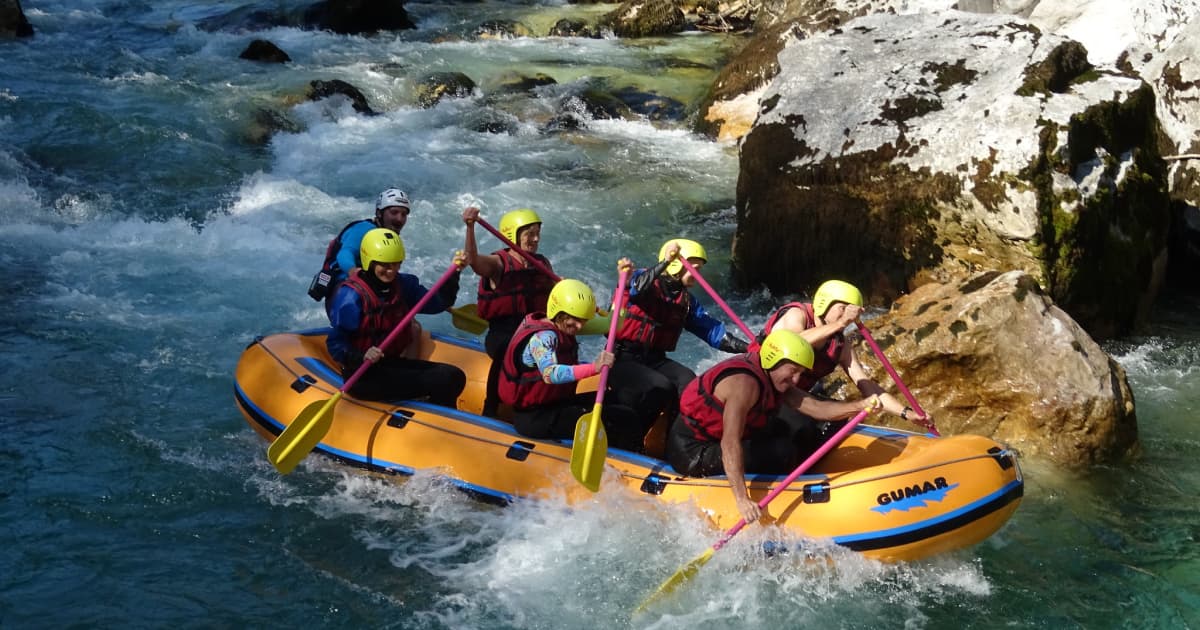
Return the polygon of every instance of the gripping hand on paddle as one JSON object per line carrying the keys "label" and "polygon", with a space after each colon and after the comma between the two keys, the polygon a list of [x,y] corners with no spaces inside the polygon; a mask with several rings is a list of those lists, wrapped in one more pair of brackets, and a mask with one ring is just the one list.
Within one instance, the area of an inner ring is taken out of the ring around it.
{"label": "gripping hand on paddle", "polygon": [[844,328],[857,322],[863,311],[862,307],[856,305],[845,303],[843,306],[840,316],[832,322]]}
{"label": "gripping hand on paddle", "polygon": [[617,263],[618,273],[623,272],[631,272],[633,269],[633,261],[627,257],[622,257]]}
{"label": "gripping hand on paddle", "polygon": [[465,252],[461,250],[456,250],[453,256],[452,263],[461,270],[466,267],[469,263],[468,259]]}
{"label": "gripping hand on paddle", "polygon": [[603,367],[610,367],[614,364],[615,358],[614,354],[606,350],[601,350],[593,364],[598,373]]}

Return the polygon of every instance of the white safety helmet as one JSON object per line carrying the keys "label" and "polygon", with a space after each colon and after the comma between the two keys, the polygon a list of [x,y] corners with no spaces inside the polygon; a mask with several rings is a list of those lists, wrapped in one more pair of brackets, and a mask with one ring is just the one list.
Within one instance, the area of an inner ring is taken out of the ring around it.
{"label": "white safety helmet", "polygon": [[411,208],[408,195],[403,191],[397,188],[389,188],[380,193],[377,199],[376,210],[380,211],[386,208],[396,206],[407,208]]}

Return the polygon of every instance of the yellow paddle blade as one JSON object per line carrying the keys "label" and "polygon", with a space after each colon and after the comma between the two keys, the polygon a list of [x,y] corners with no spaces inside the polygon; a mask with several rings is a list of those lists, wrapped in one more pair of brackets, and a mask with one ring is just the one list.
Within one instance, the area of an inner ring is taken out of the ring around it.
{"label": "yellow paddle blade", "polygon": [[[597,308],[595,316],[588,320],[577,335],[608,335],[610,331],[610,327],[612,319],[612,312]],[[619,326],[624,319],[627,313],[622,312],[619,317],[618,322]]]}
{"label": "yellow paddle blade", "polygon": [[713,555],[714,549],[710,546],[701,554],[679,570],[659,586],[657,590],[641,603],[634,613],[640,613],[648,606],[662,597],[674,592],[680,585],[693,577],[703,565],[707,563]]}
{"label": "yellow paddle blade", "polygon": [[479,335],[486,331],[489,325],[488,321],[478,316],[476,304],[472,303],[450,309],[453,324],[456,328],[475,335]]}
{"label": "yellow paddle blade", "polygon": [[268,458],[281,474],[288,474],[305,458],[327,433],[332,423],[333,408],[343,395],[340,391],[327,401],[316,401],[307,405],[271,444],[268,449]]}
{"label": "yellow paddle blade", "polygon": [[607,452],[607,438],[601,419],[601,407],[598,403],[591,412],[580,417],[577,423],[571,454],[570,467],[573,476],[584,486],[594,492],[598,491]]}

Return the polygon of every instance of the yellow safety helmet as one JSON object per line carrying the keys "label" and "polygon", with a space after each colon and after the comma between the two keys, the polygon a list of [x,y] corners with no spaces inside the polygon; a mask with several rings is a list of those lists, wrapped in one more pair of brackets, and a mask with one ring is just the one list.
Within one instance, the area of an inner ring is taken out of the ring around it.
{"label": "yellow safety helmet", "polygon": [[503,235],[515,244],[519,244],[517,234],[520,229],[526,226],[543,223],[538,215],[534,210],[527,208],[522,208],[508,212],[501,218],[498,229],[502,235]]}
{"label": "yellow safety helmet", "polygon": [[834,302],[842,302],[858,306],[863,306],[863,297],[858,288],[846,282],[839,280],[828,280],[820,285],[814,295],[813,308],[816,316],[823,317]]}
{"label": "yellow safety helmet", "polygon": [[402,241],[396,232],[385,228],[376,228],[369,231],[363,236],[360,246],[360,257],[361,267],[369,271],[373,262],[387,263],[399,263],[405,260],[406,252]]}
{"label": "yellow safety helmet", "polygon": [[593,292],[585,283],[574,279],[561,279],[552,289],[547,300],[547,317],[552,320],[560,313],[564,312],[573,317],[586,321],[592,318],[596,311],[596,304]]}
{"label": "yellow safety helmet", "polygon": [[776,328],[765,338],[759,351],[760,359],[760,365],[767,370],[773,369],[782,361],[790,361],[808,369],[813,367],[815,357],[813,349],[809,342],[795,332],[781,328]]}
{"label": "yellow safety helmet", "polygon": [[[657,260],[661,261],[666,259],[670,246],[674,243],[678,243],[680,248],[679,257],[688,259],[697,258],[707,262],[707,255],[704,247],[695,241],[681,238],[677,238],[666,241],[660,249]],[[683,268],[682,261],[681,263],[678,258],[669,264],[665,271],[672,276],[678,275]]]}

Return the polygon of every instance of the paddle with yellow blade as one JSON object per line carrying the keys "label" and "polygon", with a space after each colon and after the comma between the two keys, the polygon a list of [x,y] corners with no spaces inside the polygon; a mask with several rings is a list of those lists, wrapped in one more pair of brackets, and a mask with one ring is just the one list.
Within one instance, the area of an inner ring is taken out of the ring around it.
{"label": "paddle with yellow blade", "polygon": [[[763,511],[773,499],[785,490],[788,486],[846,438],[864,418],[876,409],[879,404],[878,398],[872,398],[869,406],[861,411],[785,478],[757,504]],[[746,526],[745,519],[739,519],[735,525],[724,533],[719,540],[661,584],[656,591],[640,604],[635,613],[640,613],[648,606],[662,597],[671,593],[697,573],[701,567],[709,561],[713,555]]]}
{"label": "paddle with yellow blade", "polygon": [[[334,406],[342,397],[360,378],[373,363],[365,360],[334,396],[324,401],[315,401],[306,406],[271,444],[268,449],[268,458],[281,474],[288,474],[305,458],[327,433],[332,423]],[[419,311],[424,307],[459,268],[457,264],[452,264],[379,345],[379,349],[385,349],[408,325]]]}
{"label": "paddle with yellow blade", "polygon": [[[594,407],[591,412],[580,417],[577,423],[571,453],[570,468],[573,475],[582,485],[594,492],[598,491],[607,451],[607,437],[603,430],[601,418],[602,406],[610,370],[610,366],[603,366],[601,370]],[[623,306],[629,272],[628,267],[621,267],[619,273],[618,282],[613,301],[613,313],[619,313]],[[611,317],[605,351],[609,353],[613,351],[619,317]]]}

